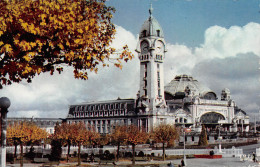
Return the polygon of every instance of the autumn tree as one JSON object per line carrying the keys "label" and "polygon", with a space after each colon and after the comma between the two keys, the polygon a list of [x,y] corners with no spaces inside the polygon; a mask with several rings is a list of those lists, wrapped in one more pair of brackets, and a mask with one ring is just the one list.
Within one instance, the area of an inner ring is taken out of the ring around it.
{"label": "autumn tree", "polygon": [[93,128],[88,129],[84,123],[81,122],[77,123],[73,123],[69,124],[67,123],[63,123],[60,125],[56,125],[55,132],[52,138],[57,140],[57,139],[62,141],[62,143],[68,145],[67,160],[68,162],[70,149],[71,144],[74,144],[78,146],[78,165],[82,164],[81,163],[80,157],[81,147],[83,145],[91,145],[97,141],[100,137],[99,133],[95,132],[93,129]]}
{"label": "autumn tree", "polygon": [[[110,138],[111,138],[109,134],[102,134],[96,133],[100,136],[95,140],[94,140],[92,144],[98,145],[101,146],[108,144],[110,142]],[[92,132],[96,132],[95,131],[92,127]]]}
{"label": "autumn tree", "polygon": [[88,72],[98,72],[99,65],[108,66],[110,62],[117,67],[122,68],[121,60],[127,61],[131,59],[133,55],[129,52],[127,46],[123,47],[119,52],[109,46],[114,38],[115,32],[115,26],[111,21],[112,15],[115,10],[113,7],[106,6],[105,0],[26,0],[2,0],[0,3],[0,88],[4,85],[19,82],[25,78],[29,83],[35,75],[45,72],[50,72],[51,75],[55,71],[62,72],[64,66],[72,66],[74,69],[74,74],[75,78],[88,79]]}
{"label": "autumn tree", "polygon": [[146,142],[149,137],[149,136],[146,132],[139,130],[139,128],[137,126],[133,125],[129,125],[127,128],[126,138],[125,141],[130,144],[131,144],[132,148],[133,157],[132,162],[133,166],[135,163],[135,147],[137,144],[141,144]]}
{"label": "autumn tree", "polygon": [[202,128],[201,135],[200,133],[198,145],[201,146],[207,146],[208,145],[207,134],[205,126],[203,124]]}
{"label": "autumn tree", "polygon": [[9,142],[18,142],[20,145],[20,151],[21,149],[20,156],[21,156],[20,161],[20,166],[23,166],[23,146],[28,143],[34,143],[34,142],[43,140],[47,139],[48,135],[48,133],[44,130],[38,127],[38,126],[31,122],[18,122],[20,123],[15,123],[8,126],[7,131],[7,140],[9,140]]}
{"label": "autumn tree", "polygon": [[67,162],[69,161],[70,147],[72,143],[73,138],[72,134],[73,136],[73,125],[71,124],[69,124],[65,122],[60,125],[58,123],[55,127],[55,131],[53,135],[52,134],[52,139],[55,140],[59,140],[62,144],[63,145],[67,145],[68,149],[67,150]]}
{"label": "autumn tree", "polygon": [[91,145],[100,137],[99,133],[95,132],[92,127],[91,130],[89,130],[87,129],[85,124],[81,122],[78,123],[76,123],[72,124],[73,130],[72,139],[73,143],[75,143],[78,147],[78,166],[82,165],[81,164],[80,154],[81,152],[81,146],[84,145]]}
{"label": "autumn tree", "polygon": [[117,147],[117,160],[119,159],[119,155],[120,147],[121,143],[125,142],[127,135],[127,126],[125,125],[118,125],[114,127],[116,128],[112,131],[111,138],[114,143],[116,143]]}
{"label": "autumn tree", "polygon": [[178,137],[178,132],[175,127],[175,126],[167,124],[160,124],[159,126],[155,127],[153,131],[151,133],[152,139],[153,139],[158,143],[162,143],[163,149],[163,160],[165,160],[165,144],[170,144],[170,145],[174,144],[174,142]]}

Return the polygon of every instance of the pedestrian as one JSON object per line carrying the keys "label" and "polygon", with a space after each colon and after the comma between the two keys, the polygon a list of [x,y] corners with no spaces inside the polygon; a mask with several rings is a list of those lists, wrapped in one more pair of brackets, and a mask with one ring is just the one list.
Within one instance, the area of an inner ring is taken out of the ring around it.
{"label": "pedestrian", "polygon": [[174,167],[171,161],[169,164],[166,165],[169,167]]}
{"label": "pedestrian", "polygon": [[253,154],[253,162],[256,162],[256,155],[254,151]]}
{"label": "pedestrian", "polygon": [[185,163],[183,159],[181,161],[181,167],[184,167],[185,165]]}

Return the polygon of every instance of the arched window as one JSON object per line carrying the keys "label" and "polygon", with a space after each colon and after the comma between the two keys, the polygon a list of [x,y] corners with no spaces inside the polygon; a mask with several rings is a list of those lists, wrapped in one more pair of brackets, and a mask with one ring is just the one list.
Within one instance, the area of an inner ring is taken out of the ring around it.
{"label": "arched window", "polygon": [[143,29],[142,36],[145,37],[146,36],[146,32],[148,31],[144,30]]}
{"label": "arched window", "polygon": [[187,123],[187,119],[185,117],[184,119],[184,123]]}
{"label": "arched window", "polygon": [[160,30],[157,30],[157,36],[160,37]]}

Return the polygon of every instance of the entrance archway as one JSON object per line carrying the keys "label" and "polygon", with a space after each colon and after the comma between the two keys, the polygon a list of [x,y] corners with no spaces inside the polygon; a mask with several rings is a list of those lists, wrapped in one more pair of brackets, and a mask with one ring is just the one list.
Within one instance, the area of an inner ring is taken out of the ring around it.
{"label": "entrance archway", "polygon": [[200,121],[201,123],[206,124],[217,124],[219,120],[225,120],[225,117],[221,114],[214,112],[208,112],[210,113],[206,113],[201,116]]}

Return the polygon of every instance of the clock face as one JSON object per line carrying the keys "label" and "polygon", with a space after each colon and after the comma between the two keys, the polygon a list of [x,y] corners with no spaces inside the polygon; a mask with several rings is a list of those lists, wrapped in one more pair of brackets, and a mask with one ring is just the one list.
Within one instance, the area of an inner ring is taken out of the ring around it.
{"label": "clock face", "polygon": [[157,41],[156,44],[156,49],[157,53],[163,53],[164,51],[164,45],[162,41]]}
{"label": "clock face", "polygon": [[144,41],[141,43],[141,53],[147,53],[148,51],[148,46],[149,48],[148,42]]}

